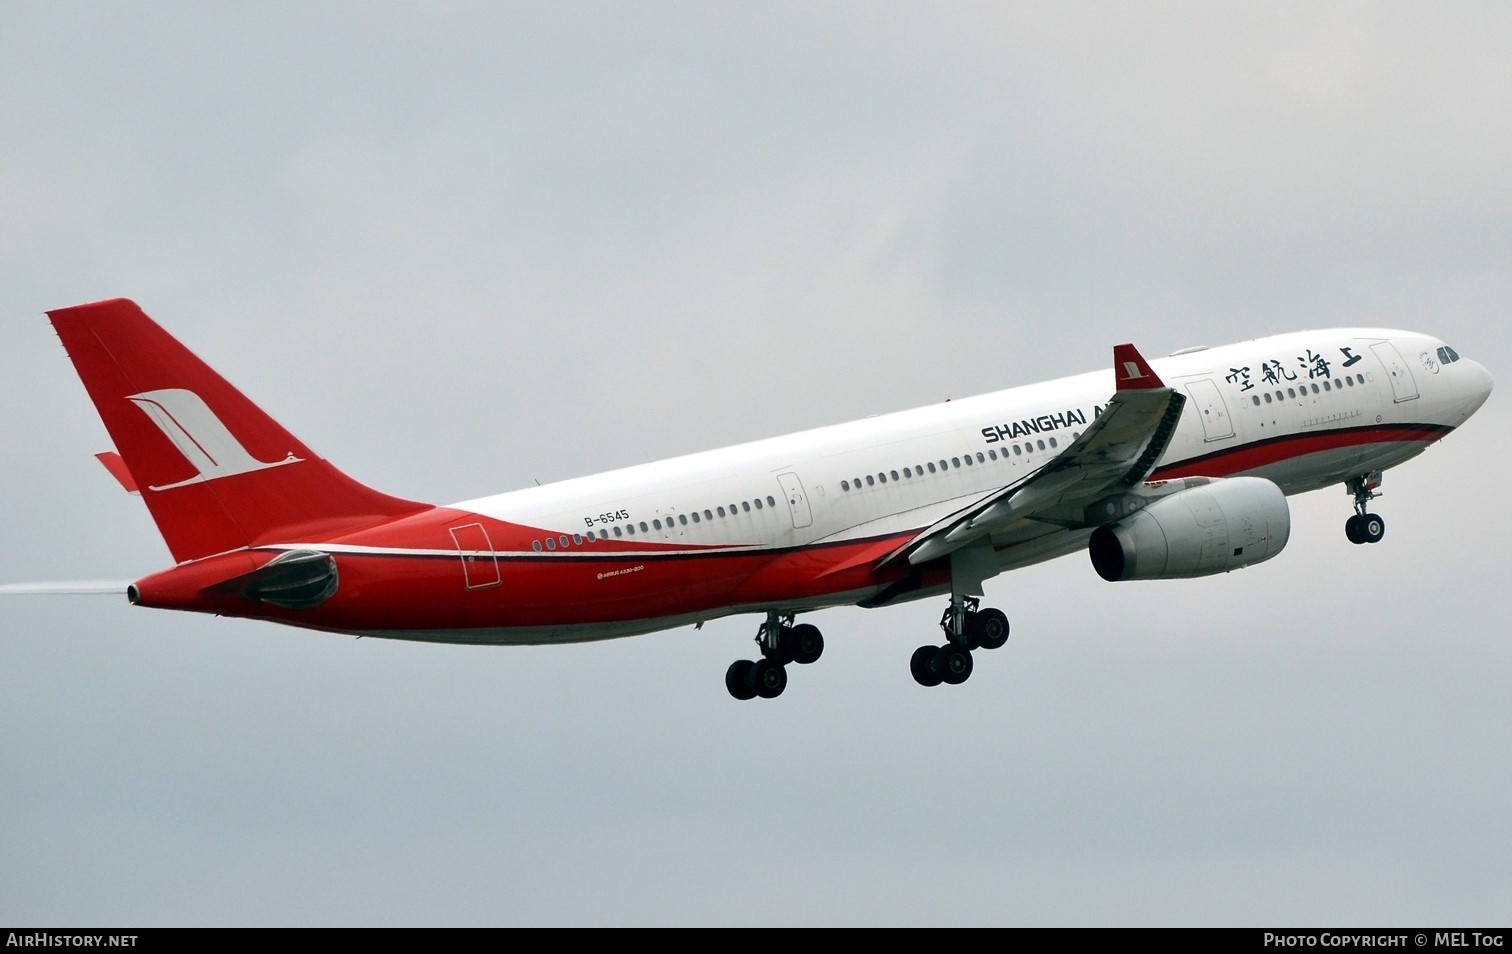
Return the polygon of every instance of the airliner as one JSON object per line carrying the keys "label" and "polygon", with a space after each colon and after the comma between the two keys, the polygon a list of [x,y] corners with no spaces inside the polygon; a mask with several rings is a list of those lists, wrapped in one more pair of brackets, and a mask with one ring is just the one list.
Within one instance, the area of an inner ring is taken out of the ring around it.
{"label": "airliner", "polygon": [[116,447],[97,456],[127,490],[142,497],[176,564],[114,589],[135,605],[265,620],[316,630],[385,638],[473,644],[551,644],[625,637],[741,614],[757,615],[756,653],[728,667],[725,687],[735,699],[774,698],[786,689],[789,665],[814,663],[824,650],[822,632],[797,616],[841,604],[875,608],[928,597],[942,600],[941,637],[913,651],[910,672],[923,687],[965,682],[977,655],[1005,645],[1010,624],[1002,610],[981,606],[984,582],[1000,573],[1081,551],[1107,581],[1195,578],[1255,565],[1281,553],[1291,533],[1287,495],[1342,485],[1354,503],[1344,532],[1357,545],[1381,542],[1386,524],[1370,507],[1387,469],[1413,458],[1470,418],[1493,389],[1489,371],[1436,337],[1399,330],[1348,328],[1289,333],[1221,347],[1187,349],[1149,362],[1131,343],[1114,346],[1111,369],[1035,384],[442,506],[389,496],[357,482],[314,453],[132,303],[118,298],[47,313]]}

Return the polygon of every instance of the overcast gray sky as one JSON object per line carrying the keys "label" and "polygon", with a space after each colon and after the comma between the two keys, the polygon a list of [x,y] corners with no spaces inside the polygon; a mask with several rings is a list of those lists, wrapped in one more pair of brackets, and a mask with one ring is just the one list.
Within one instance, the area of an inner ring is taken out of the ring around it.
{"label": "overcast gray sky", "polygon": [[828,649],[776,702],[734,703],[722,687],[727,663],[750,653],[755,617],[610,643],[559,648],[464,648],[367,640],[132,608],[116,598],[12,598],[0,603],[0,923],[53,925],[268,924],[1506,925],[1512,918],[1509,591],[1500,479],[1512,469],[1506,391],[1512,378],[1512,7],[1504,3],[982,4],[10,3],[0,2],[0,400],[4,403],[0,581],[145,575],[170,561],[145,512],[90,457],[110,443],[42,313],[51,307],[129,295],[327,458],[387,492],[444,502],[1104,366],[1125,339],[1153,354],[1301,328],[1367,324],[1426,330],[1487,365],[1503,387],[1464,429],[1386,478],[1381,546],[1350,546],[1343,489],[1294,498],[1290,547],[1263,567],[1192,582],[1105,584],[1080,555],[992,580],[987,597],[1011,616],[1015,636],[960,688],[924,690],[907,673],[912,648],[936,640],[940,603],[818,613]]}

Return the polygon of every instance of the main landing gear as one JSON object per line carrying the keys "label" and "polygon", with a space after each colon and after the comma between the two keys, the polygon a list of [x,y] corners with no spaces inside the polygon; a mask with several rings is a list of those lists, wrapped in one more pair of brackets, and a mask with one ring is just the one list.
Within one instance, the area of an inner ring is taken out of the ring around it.
{"label": "main landing gear", "polygon": [[1377,471],[1351,479],[1345,483],[1346,489],[1353,495],[1355,514],[1346,521],[1345,529],[1347,538],[1354,544],[1378,543],[1383,537],[1385,528],[1383,517],[1368,512],[1368,502],[1381,495],[1375,492],[1382,482],[1381,472]]}
{"label": "main landing gear", "polygon": [[824,641],[819,628],[808,624],[794,625],[794,615],[771,611],[760,628],[756,640],[762,655],[760,660],[736,660],[726,672],[726,688],[735,699],[774,698],[782,693],[787,684],[786,663],[810,664],[818,660],[823,652]]}
{"label": "main landing gear", "polygon": [[956,685],[965,681],[973,670],[972,649],[997,649],[1005,644],[1009,635],[1009,625],[1006,615],[996,608],[979,609],[979,599],[969,596],[954,595],[939,624],[947,637],[945,643],[939,646],[924,645],[918,648],[911,657],[910,668],[915,681],[924,686],[931,687],[942,683]]}

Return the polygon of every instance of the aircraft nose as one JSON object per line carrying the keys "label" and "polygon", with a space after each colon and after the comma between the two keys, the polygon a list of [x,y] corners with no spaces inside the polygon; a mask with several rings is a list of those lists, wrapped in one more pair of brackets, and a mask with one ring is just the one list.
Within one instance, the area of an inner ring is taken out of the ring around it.
{"label": "aircraft nose", "polygon": [[1469,359],[1463,359],[1458,363],[1462,366],[1461,377],[1463,382],[1459,389],[1461,393],[1461,413],[1463,418],[1467,419],[1486,402],[1493,388],[1493,378],[1487,369],[1479,363]]}

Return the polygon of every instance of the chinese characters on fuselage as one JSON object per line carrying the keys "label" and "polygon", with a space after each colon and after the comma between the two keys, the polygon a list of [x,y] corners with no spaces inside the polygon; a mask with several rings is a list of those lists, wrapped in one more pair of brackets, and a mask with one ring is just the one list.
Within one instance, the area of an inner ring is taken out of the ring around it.
{"label": "chinese characters on fuselage", "polygon": [[[1307,379],[1332,379],[1332,370],[1335,363],[1342,367],[1351,367],[1362,359],[1361,355],[1354,354],[1352,347],[1339,347],[1342,358],[1331,362],[1322,354],[1315,353],[1310,349],[1305,349],[1305,355],[1296,355],[1296,370],[1277,358],[1261,362],[1258,376],[1265,384],[1276,385],[1299,380],[1299,371],[1305,373]],[[1239,385],[1240,393],[1252,390],[1254,386],[1251,367],[1247,365],[1242,367],[1231,367],[1225,379],[1229,383]]]}

